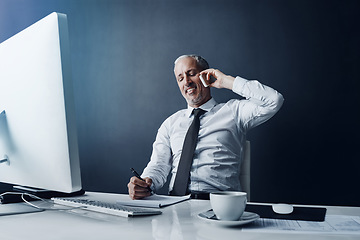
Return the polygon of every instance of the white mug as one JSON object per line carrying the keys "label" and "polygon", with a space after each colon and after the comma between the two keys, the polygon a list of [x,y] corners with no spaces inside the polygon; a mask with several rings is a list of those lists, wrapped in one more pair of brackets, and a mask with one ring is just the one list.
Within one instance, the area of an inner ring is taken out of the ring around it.
{"label": "white mug", "polygon": [[219,220],[223,220],[234,221],[239,220],[244,212],[246,206],[247,200],[247,192],[225,191],[220,192],[216,192],[210,193],[210,202],[213,210],[216,216]]}

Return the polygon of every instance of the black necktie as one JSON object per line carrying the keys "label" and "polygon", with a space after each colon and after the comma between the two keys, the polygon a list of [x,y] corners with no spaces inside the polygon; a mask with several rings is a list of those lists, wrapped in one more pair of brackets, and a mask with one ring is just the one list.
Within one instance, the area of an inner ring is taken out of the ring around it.
{"label": "black necktie", "polygon": [[186,194],[188,186],[190,171],[191,166],[193,161],[193,155],[196,147],[200,125],[200,121],[199,117],[207,111],[200,109],[194,109],[193,111],[194,117],[193,121],[188,130],[184,142],[182,152],[177,172],[174,183],[173,190],[171,191],[171,195],[182,196]]}

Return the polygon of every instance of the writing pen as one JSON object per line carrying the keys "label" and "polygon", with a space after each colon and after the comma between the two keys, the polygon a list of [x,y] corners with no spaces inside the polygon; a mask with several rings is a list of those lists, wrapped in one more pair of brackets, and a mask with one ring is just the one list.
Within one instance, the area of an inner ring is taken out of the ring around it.
{"label": "writing pen", "polygon": [[[147,182],[142,178],[141,177],[137,172],[135,172],[137,171],[132,168],[130,168],[130,169],[135,176],[141,180],[145,182]],[[148,185],[147,189],[152,193],[152,191],[150,187]]]}

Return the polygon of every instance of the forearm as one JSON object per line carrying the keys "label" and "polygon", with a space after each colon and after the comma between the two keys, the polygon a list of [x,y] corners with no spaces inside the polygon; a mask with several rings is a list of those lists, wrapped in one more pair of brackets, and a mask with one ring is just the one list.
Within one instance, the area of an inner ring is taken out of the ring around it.
{"label": "forearm", "polygon": [[199,74],[206,76],[206,80],[209,82],[211,77],[213,77],[217,80],[209,83],[211,87],[219,88],[223,88],[231,90],[247,99],[254,101],[263,106],[267,106],[276,107],[280,108],[284,99],[283,99],[282,95],[275,90],[258,82],[254,80],[250,81],[240,77],[235,78],[231,75],[227,75],[223,73],[217,69],[206,69]]}
{"label": "forearm", "polygon": [[166,133],[166,128],[163,124],[160,128],[156,137],[156,139],[153,145],[153,151],[151,156],[150,161],[144,170],[141,176],[144,178],[148,177],[152,179],[153,184],[152,188],[156,190],[160,188],[165,184],[166,180],[171,168],[171,160],[172,158],[170,145],[169,140]]}
{"label": "forearm", "polygon": [[254,79],[250,81],[240,77],[235,78],[233,86],[232,91],[239,95],[240,95],[260,106],[264,108],[268,108],[272,111],[278,111],[282,105],[284,100],[283,96],[278,92],[272,88],[262,84]]}

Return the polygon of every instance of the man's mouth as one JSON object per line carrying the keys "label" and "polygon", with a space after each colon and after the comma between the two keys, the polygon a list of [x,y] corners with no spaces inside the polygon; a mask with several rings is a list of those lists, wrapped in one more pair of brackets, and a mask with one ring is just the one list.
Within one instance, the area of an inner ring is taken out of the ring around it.
{"label": "man's mouth", "polygon": [[185,93],[186,92],[188,94],[192,94],[195,90],[197,88],[194,87],[186,89]]}

